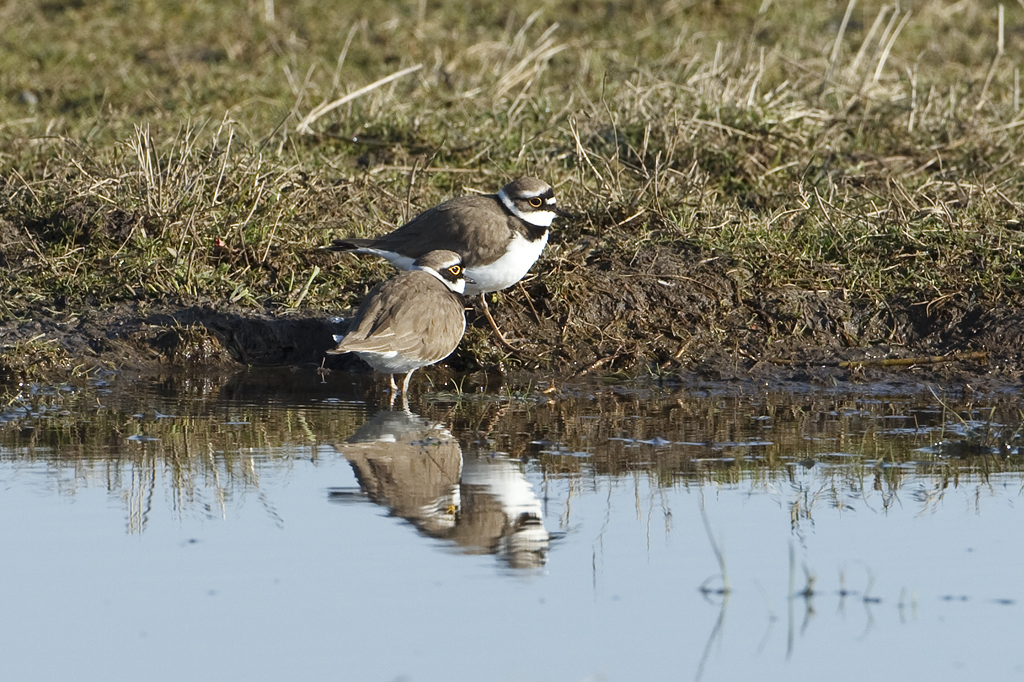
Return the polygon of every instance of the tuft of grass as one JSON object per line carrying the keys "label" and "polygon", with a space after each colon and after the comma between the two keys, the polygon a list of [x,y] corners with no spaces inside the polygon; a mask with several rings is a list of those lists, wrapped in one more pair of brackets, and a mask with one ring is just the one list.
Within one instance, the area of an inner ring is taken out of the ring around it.
{"label": "tuft of grass", "polygon": [[0,344],[0,384],[16,384],[40,378],[51,377],[84,376],[85,372],[83,368],[77,368],[75,360],[52,339],[45,339],[42,334],[31,338]]}

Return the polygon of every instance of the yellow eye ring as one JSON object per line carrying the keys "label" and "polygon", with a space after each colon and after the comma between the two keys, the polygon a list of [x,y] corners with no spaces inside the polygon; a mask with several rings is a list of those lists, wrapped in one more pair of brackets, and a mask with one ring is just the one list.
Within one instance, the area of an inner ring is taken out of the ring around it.
{"label": "yellow eye ring", "polygon": [[543,200],[539,197],[533,197],[528,200],[530,205],[535,208],[539,208],[543,204]]}
{"label": "yellow eye ring", "polygon": [[449,272],[454,276],[458,276],[462,273],[462,268],[458,265],[454,265],[449,268]]}

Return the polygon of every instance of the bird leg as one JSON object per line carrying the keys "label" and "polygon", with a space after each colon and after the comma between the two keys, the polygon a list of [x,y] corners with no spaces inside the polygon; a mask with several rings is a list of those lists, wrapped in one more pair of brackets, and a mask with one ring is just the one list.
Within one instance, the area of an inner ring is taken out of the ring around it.
{"label": "bird leg", "polygon": [[389,409],[393,409],[393,407],[397,391],[397,386],[395,382],[393,374],[389,374],[390,386],[390,394]]}
{"label": "bird leg", "polygon": [[498,327],[489,310],[489,307],[486,298],[487,293],[481,293],[481,300],[483,307],[484,314],[492,327],[500,343],[507,349],[511,351],[515,350],[514,346],[506,339]]}
{"label": "bird leg", "polygon": [[[415,368],[408,372],[403,380],[402,389],[402,409],[409,412],[408,390],[411,377],[415,370]],[[393,397],[392,402],[390,409],[393,409]]]}

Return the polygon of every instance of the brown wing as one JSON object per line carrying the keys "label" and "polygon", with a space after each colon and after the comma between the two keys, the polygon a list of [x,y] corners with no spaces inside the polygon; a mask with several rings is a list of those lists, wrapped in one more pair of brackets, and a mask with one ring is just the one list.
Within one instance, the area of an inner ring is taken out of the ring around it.
{"label": "brown wing", "polygon": [[394,231],[372,242],[371,247],[398,252],[415,259],[432,250],[444,249],[454,251],[461,256],[465,267],[476,267],[494,262],[503,254],[506,242],[512,235],[512,230],[517,221],[506,212],[495,195],[458,197],[421,213]]}

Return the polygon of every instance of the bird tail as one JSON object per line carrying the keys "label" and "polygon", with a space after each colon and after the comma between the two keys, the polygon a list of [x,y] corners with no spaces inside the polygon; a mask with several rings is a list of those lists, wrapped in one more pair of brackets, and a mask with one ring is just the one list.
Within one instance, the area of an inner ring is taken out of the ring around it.
{"label": "bird tail", "polygon": [[334,239],[330,245],[319,247],[319,249],[340,252],[348,252],[368,247],[372,244],[373,240],[369,239],[364,239],[349,238],[345,239]]}
{"label": "bird tail", "polygon": [[[326,351],[326,354],[342,354],[350,352],[348,349],[343,349],[339,347],[335,347]],[[346,335],[342,334],[336,334],[331,336],[335,342],[340,345]]]}

